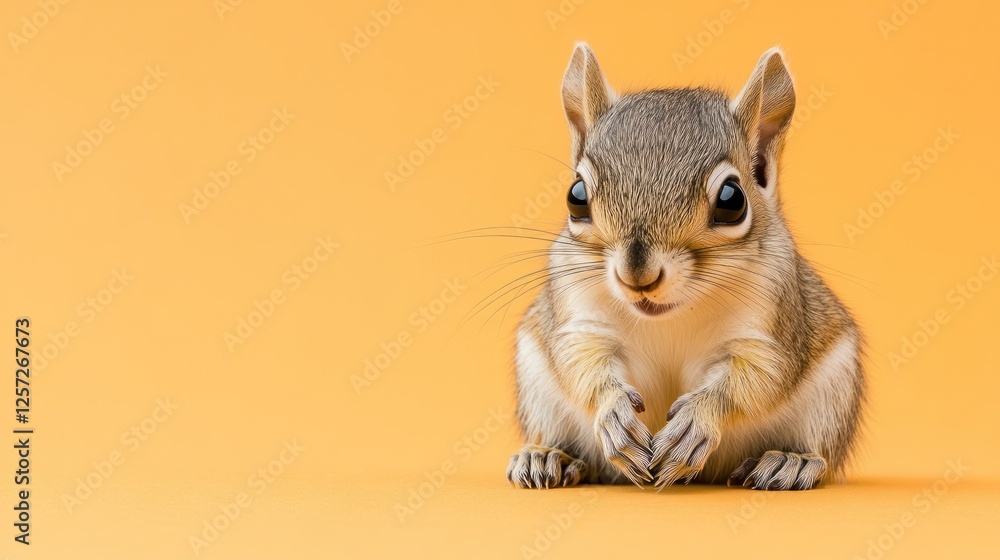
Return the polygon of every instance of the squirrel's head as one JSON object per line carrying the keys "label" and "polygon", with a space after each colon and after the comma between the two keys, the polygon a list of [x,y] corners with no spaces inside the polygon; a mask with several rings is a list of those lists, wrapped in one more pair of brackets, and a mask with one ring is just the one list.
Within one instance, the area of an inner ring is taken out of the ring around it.
{"label": "squirrel's head", "polygon": [[619,95],[610,87],[589,45],[577,44],[562,83],[562,98],[572,135],[572,159],[577,175],[568,192],[569,220],[567,232],[577,242],[600,249],[612,292],[643,316],[657,316],[723,289],[731,294],[760,292],[746,272],[770,261],[767,243],[769,228],[782,222],[777,194],[778,162],[795,107],[795,89],[779,48],[765,51],[742,90],[732,101],[722,92],[704,89],[667,89]]}

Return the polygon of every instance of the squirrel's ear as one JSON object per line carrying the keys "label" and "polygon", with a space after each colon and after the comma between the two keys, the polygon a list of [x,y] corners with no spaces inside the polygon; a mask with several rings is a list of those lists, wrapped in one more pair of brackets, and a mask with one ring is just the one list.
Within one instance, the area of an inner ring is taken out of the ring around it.
{"label": "squirrel's ear", "polygon": [[617,99],[617,95],[610,87],[598,64],[593,50],[585,43],[577,43],[562,82],[562,101],[571,130],[573,145],[573,161],[575,166],[581,157],[588,132],[597,120],[611,105]]}
{"label": "squirrel's ear", "polygon": [[795,106],[795,93],[792,78],[784,61],[782,51],[774,46],[763,54],[747,83],[730,105],[730,109],[748,141],[753,161],[755,177],[760,187],[766,190],[773,190],[777,177],[777,160],[780,155],[785,135],[791,122]]}

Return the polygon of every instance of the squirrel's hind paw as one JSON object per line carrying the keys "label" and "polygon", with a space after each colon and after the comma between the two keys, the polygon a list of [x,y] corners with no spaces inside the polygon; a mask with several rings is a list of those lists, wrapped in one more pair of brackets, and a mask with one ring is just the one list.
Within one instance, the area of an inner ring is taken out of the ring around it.
{"label": "squirrel's hind paw", "polygon": [[813,453],[800,454],[778,451],[769,451],[759,458],[749,458],[743,461],[730,476],[727,482],[729,486],[742,485],[757,490],[808,490],[818,485],[827,469],[827,462],[821,457]]}
{"label": "squirrel's hind paw", "polygon": [[507,471],[507,478],[511,485],[518,488],[533,488],[537,489],[574,486],[582,481],[587,473],[587,465],[582,461],[574,458],[558,449],[534,445],[527,445],[519,452],[511,457]]}

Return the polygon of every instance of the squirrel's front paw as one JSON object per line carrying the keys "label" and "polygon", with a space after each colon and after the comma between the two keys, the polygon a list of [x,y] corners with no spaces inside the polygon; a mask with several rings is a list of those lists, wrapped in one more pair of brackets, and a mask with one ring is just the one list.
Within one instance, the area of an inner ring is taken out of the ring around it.
{"label": "squirrel's front paw", "polygon": [[639,486],[652,480],[649,468],[652,452],[651,448],[652,436],[644,424],[637,419],[636,412],[645,411],[642,399],[638,392],[629,388],[598,410],[595,430],[601,443],[606,458],[622,472],[630,480]]}
{"label": "squirrel's front paw", "polygon": [[715,422],[711,416],[711,409],[689,394],[678,399],[670,409],[667,425],[653,438],[652,447],[653,454],[650,471],[655,474],[655,485],[661,489],[681,479],[688,483],[701,472],[709,455],[717,448],[720,440],[720,433]]}

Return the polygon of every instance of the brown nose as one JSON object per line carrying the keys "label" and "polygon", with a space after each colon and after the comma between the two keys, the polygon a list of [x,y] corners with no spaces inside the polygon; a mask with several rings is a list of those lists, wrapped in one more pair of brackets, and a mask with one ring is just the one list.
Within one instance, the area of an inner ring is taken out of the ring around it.
{"label": "brown nose", "polygon": [[663,271],[661,267],[657,269],[649,270],[638,273],[626,274],[625,279],[618,269],[615,270],[616,279],[627,288],[636,292],[648,292],[653,290],[663,281]]}

